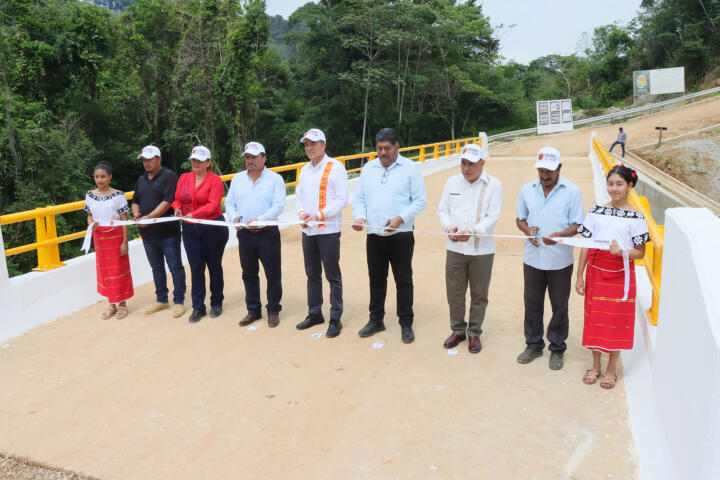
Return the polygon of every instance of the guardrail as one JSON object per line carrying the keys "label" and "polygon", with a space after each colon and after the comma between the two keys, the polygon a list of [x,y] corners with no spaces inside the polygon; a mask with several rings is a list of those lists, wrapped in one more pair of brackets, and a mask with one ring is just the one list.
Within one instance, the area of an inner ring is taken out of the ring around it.
{"label": "guardrail", "polygon": [[[646,246],[644,259],[636,261],[636,264],[644,264],[652,287],[652,301],[651,308],[647,310],[649,320],[652,325],[657,325],[658,319],[659,300],[661,288],[662,263],[664,236],[664,226],[658,225],[652,217],[648,200],[640,195],[633,188],[628,197],[628,201],[635,209],[643,213],[647,223],[651,240]],[[614,165],[619,163],[607,150],[596,136],[592,136],[592,143],[593,152],[598,159],[606,175]]]}
{"label": "guardrail", "polygon": [[[66,265],[60,259],[58,244],[81,238],[85,235],[85,230],[58,237],[55,216],[61,214],[82,210],[84,206],[84,200],[53,206],[40,207],[32,210],[9,214],[0,216],[0,226],[27,221],[35,221],[36,237],[36,242],[11,248],[5,250],[5,256],[10,256],[30,251],[37,250],[37,267],[32,270],[46,271]],[[482,146],[482,136],[462,139],[400,148],[401,153],[410,159],[422,162],[430,158],[434,159],[460,152],[461,147],[469,143],[473,143]],[[360,172],[363,164],[375,158],[376,152],[365,153],[336,157],[337,160],[348,166],[348,162],[359,161],[360,166],[353,168],[348,168],[348,173]],[[297,185],[301,168],[308,162],[302,162],[293,164],[269,168],[276,172],[294,172],[294,180],[286,183],[286,187],[292,187]],[[235,173],[220,176],[223,181],[229,181],[234,177]],[[132,199],[134,192],[125,192],[128,200]],[[406,153],[417,151],[416,155],[406,155]]]}
{"label": "guardrail", "polygon": [[[605,120],[611,120],[639,113],[648,112],[653,113],[654,109],[673,104],[683,102],[690,100],[691,102],[700,97],[720,92],[720,87],[708,89],[667,100],[655,103],[598,116],[574,121],[574,126],[585,125],[598,122]],[[511,131],[493,135],[488,137],[489,141],[529,134],[537,134],[537,127]]]}

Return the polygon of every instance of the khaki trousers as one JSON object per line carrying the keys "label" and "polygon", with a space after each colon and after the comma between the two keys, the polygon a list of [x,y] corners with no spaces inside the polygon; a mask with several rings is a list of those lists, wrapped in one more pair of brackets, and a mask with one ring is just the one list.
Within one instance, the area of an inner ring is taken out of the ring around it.
{"label": "khaki trousers", "polygon": [[[482,332],[482,326],[488,301],[489,286],[494,258],[494,254],[480,255],[464,255],[448,250],[446,258],[446,288],[449,308],[451,328],[454,333],[472,336],[479,336]],[[468,322],[465,321],[466,299],[468,284],[470,288],[470,295],[471,299]]]}

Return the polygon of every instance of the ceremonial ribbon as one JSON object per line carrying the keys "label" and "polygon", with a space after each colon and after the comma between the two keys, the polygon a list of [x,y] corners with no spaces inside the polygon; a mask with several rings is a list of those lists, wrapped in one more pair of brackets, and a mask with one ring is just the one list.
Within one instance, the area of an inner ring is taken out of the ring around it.
{"label": "ceremonial ribbon", "polygon": [[[299,220],[285,221],[255,221],[251,224],[219,220],[197,219],[189,217],[175,217],[171,216],[148,219],[134,220],[121,220],[99,221],[94,222],[88,226],[82,247],[85,252],[89,252],[92,237],[93,225],[107,227],[137,225],[145,225],[175,221],[224,227],[242,227],[247,228],[273,226],[312,225],[323,225],[330,224],[344,226],[353,226],[354,222],[304,222]],[[609,241],[597,240],[591,238],[577,237],[547,237],[560,244],[582,248],[593,248],[603,250],[609,250]],[[480,233],[468,233],[467,235],[473,237],[488,237],[522,239],[541,238],[536,236],[493,234]],[[447,232],[441,231],[414,230],[415,233],[448,236]],[[366,228],[375,228],[385,230],[385,226],[362,225]]]}

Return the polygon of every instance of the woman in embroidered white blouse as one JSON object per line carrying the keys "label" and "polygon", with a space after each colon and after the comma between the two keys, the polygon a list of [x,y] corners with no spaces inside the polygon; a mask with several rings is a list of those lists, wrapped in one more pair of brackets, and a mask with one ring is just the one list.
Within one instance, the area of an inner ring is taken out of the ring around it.
{"label": "woman in embroidered white blouse", "polygon": [[[597,249],[582,249],[578,263],[576,289],[577,293],[585,296],[585,313],[582,345],[593,352],[593,366],[584,374],[583,383],[594,384],[601,375],[601,353],[608,353],[610,358],[600,385],[604,389],[614,388],[617,379],[616,368],[620,350],[633,348],[636,288],[633,261],[644,257],[646,243],[649,239],[648,228],[642,213],[634,210],[628,201],[628,195],[637,182],[637,173],[624,165],[617,165],[609,171],[607,178],[607,190],[611,199],[610,203],[593,207],[578,230],[584,237],[607,241],[610,251]],[[587,265],[587,272],[585,280],[582,275]]]}
{"label": "woman in embroidered white blouse", "polygon": [[110,182],[112,178],[111,168],[109,164],[102,162],[95,167],[93,175],[97,188],[87,192],[84,209],[88,212],[87,223],[93,227],[93,240],[95,247],[98,293],[108,298],[109,305],[102,315],[102,319],[108,319],[117,314],[117,318],[122,319],[128,315],[126,300],[132,297],[134,293],[128,254],[128,226],[100,227],[96,222],[102,222],[114,220],[127,220],[128,202],[123,192],[110,187]]}

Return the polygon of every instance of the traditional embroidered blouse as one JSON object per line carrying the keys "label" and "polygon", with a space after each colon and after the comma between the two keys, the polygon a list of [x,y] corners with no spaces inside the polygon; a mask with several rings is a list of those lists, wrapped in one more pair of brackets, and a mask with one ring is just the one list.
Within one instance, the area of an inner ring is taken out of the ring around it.
{"label": "traditional embroidered blouse", "polygon": [[124,192],[118,190],[107,195],[99,196],[89,190],[86,195],[84,210],[90,213],[95,221],[101,221],[119,220],[130,208],[126,198]]}
{"label": "traditional embroidered blouse", "polygon": [[621,250],[630,250],[649,241],[650,237],[644,216],[641,212],[616,208],[615,207],[595,205],[590,210],[583,223],[578,229],[578,233],[588,238],[611,241],[616,240]]}

